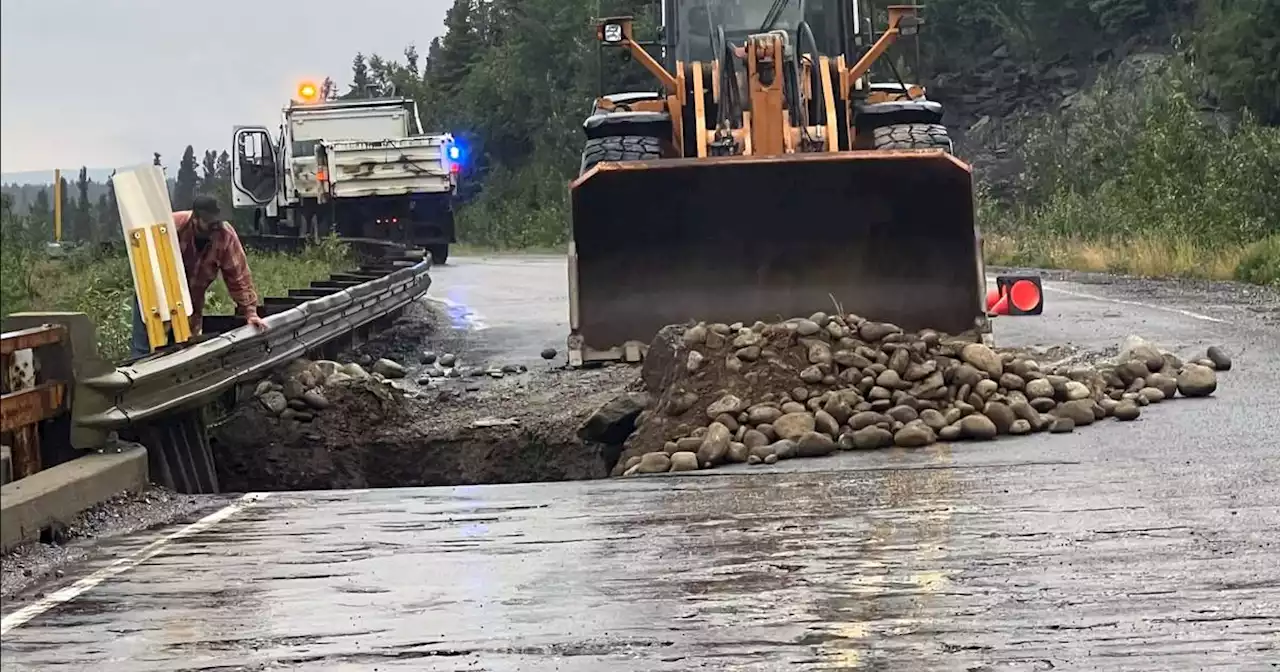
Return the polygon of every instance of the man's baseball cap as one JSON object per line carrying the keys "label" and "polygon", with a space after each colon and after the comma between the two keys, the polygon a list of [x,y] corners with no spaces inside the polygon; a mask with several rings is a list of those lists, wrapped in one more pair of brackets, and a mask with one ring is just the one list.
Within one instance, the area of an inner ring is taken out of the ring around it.
{"label": "man's baseball cap", "polygon": [[220,209],[217,200],[211,196],[201,194],[194,197],[191,208],[194,214],[198,216],[204,221],[216,221],[220,215]]}

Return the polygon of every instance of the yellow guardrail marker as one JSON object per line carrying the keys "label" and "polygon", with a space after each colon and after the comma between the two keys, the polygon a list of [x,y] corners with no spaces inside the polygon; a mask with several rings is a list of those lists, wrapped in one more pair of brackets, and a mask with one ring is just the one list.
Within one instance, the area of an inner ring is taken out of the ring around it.
{"label": "yellow guardrail marker", "polygon": [[116,193],[124,236],[127,241],[136,294],[152,351],[170,342],[166,330],[171,330],[173,341],[180,343],[188,341],[193,336],[189,319],[192,312],[192,305],[176,229],[173,225],[171,205],[163,171],[159,166],[144,165],[118,170],[111,179]]}
{"label": "yellow guardrail marker", "polygon": [[147,237],[141,229],[131,232],[129,243],[130,259],[134,272],[135,287],[143,320],[147,330],[148,338],[152,351],[168,343],[164,321],[160,311],[159,300],[154,289],[154,279],[151,272],[150,253]]}
{"label": "yellow guardrail marker", "polygon": [[175,266],[174,259],[181,260],[180,252],[174,249],[169,234],[170,224],[155,224],[151,229],[157,248],[157,258],[159,263],[161,279],[165,292],[167,306],[164,312],[169,318],[173,332],[174,340],[178,342],[186,342],[191,336],[190,322],[182,298],[184,294],[182,287],[185,277],[181,270]]}

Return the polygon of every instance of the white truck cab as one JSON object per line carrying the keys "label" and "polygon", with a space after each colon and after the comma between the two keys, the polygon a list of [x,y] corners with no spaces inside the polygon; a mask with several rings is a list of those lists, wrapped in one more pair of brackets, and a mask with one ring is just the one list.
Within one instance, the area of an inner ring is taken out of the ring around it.
{"label": "white truck cab", "polygon": [[236,126],[233,131],[232,198],[235,208],[253,208],[259,233],[319,237],[335,230],[340,236],[401,241],[430,251],[436,264],[446,261],[450,244],[456,241],[452,210],[465,149],[448,133],[423,134],[416,102],[405,98],[388,98],[326,101],[314,100],[315,88],[304,85],[299,91],[306,94],[283,109],[278,139],[263,126]]}

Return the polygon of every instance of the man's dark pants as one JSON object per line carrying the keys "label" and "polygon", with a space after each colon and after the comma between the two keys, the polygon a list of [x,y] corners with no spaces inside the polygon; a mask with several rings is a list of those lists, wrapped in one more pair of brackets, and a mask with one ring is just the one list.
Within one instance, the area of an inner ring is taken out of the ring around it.
{"label": "man's dark pants", "polygon": [[[146,327],[139,305],[136,299],[132,302],[132,325],[130,358],[137,358],[145,356],[151,353],[151,349]],[[173,344],[172,329],[166,326],[167,344]]]}

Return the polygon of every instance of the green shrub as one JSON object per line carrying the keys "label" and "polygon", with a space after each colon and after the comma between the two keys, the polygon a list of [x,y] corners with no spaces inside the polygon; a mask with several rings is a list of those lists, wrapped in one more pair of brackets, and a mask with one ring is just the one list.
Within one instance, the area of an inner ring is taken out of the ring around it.
{"label": "green shrub", "polygon": [[[313,281],[325,279],[332,273],[350,269],[354,266],[348,245],[332,235],[315,244],[309,245],[299,254],[267,253],[248,250],[247,254],[249,265],[259,297],[285,295],[288,289],[306,287]],[[205,314],[233,314],[235,307],[223,282],[216,280],[207,298],[204,310]]]}
{"label": "green shrub", "polygon": [[[1107,73],[1063,114],[1044,118],[1022,127],[1018,145],[1024,170],[1018,184],[1016,203],[1001,203],[980,194],[980,221],[985,228],[1019,242],[1000,256],[1026,262],[1082,263],[1114,272],[1230,277],[1244,246],[1280,235],[1280,190],[1275,189],[1274,176],[1280,174],[1280,128],[1262,126],[1247,111],[1237,120],[1200,111],[1201,77],[1193,64],[1180,57],[1137,61]],[[1142,252],[1142,258],[1102,252],[1044,254],[1045,246],[1061,248],[1070,240],[1076,246],[1106,244],[1118,249]]]}
{"label": "green shrub", "polygon": [[489,176],[482,194],[476,201],[461,208],[458,214],[458,233],[460,241],[470,245],[498,249],[544,248],[562,246],[568,241],[570,214],[568,191],[569,176],[548,161],[539,161],[517,170],[495,169]]}
{"label": "green shrub", "polygon": [[1200,0],[1199,26],[1194,41],[1201,62],[1213,77],[1213,87],[1223,102],[1234,108],[1248,108],[1265,123],[1280,124],[1280,4],[1272,0]]}
{"label": "green shrub", "polygon": [[1236,279],[1243,282],[1280,287],[1280,236],[1271,236],[1256,243],[1249,248],[1235,270]]}
{"label": "green shrub", "polygon": [[[100,353],[110,361],[119,361],[127,356],[132,326],[133,281],[127,256],[87,245],[69,249],[62,259],[50,259],[39,245],[18,245],[23,239],[20,223],[6,219],[3,246],[0,250],[0,314],[30,310],[84,312],[96,326]],[[352,266],[347,245],[332,237],[306,249],[300,255],[248,253],[250,265],[260,296],[283,295],[288,289],[300,287]],[[234,308],[223,283],[216,280],[205,303],[205,314],[230,314]]]}
{"label": "green shrub", "polygon": [[1079,103],[1062,115],[1047,117],[1026,129],[1022,152],[1026,167],[1022,188],[1037,228],[1063,235],[1093,237],[1158,232],[1188,236],[1208,246],[1237,245],[1264,237],[1280,226],[1271,214],[1280,210],[1280,194],[1270,183],[1280,171],[1280,129],[1263,127],[1247,114],[1234,128],[1226,128],[1227,120],[1204,117],[1198,109],[1197,73],[1192,66],[1177,57],[1164,62],[1146,61],[1145,72],[1119,71],[1104,75]]}

